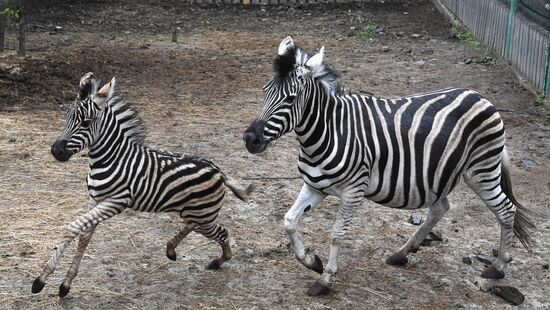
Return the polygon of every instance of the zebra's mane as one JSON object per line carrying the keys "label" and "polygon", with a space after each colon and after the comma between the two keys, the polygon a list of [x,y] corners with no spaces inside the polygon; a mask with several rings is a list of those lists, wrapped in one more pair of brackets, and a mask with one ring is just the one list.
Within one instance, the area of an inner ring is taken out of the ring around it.
{"label": "zebra's mane", "polygon": [[146,136],[146,129],[144,124],[142,120],[138,115],[137,111],[126,102],[116,93],[106,102],[106,106],[110,106],[111,110],[115,117],[119,122],[119,126],[123,126],[125,130],[125,135],[130,141],[141,145],[144,141]]}
{"label": "zebra's mane", "polygon": [[[284,54],[276,57],[273,64],[273,69],[275,81],[280,84],[284,83],[286,79],[297,67],[304,66],[310,56],[304,49],[292,46],[288,48]],[[320,81],[330,93],[340,94],[342,89],[340,75],[328,65],[323,62],[320,67],[313,71],[312,72],[312,76]]]}

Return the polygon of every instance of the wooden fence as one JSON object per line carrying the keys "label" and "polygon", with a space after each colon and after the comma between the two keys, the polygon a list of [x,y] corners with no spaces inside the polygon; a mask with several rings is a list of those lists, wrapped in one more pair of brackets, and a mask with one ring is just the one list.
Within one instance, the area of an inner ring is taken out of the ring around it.
{"label": "wooden fence", "polygon": [[355,2],[372,3],[402,3],[408,0],[186,0],[187,3],[204,4],[233,4],[256,5],[261,5],[284,4],[309,4],[332,3],[351,3]]}
{"label": "wooden fence", "polygon": [[436,5],[453,18],[457,19],[464,25],[486,46],[494,50],[514,67],[519,74],[529,82],[537,90],[542,92],[546,95],[550,95],[550,72],[549,68],[550,38],[550,32],[543,27],[525,17],[518,9],[518,0],[499,1],[495,0],[432,0]]}

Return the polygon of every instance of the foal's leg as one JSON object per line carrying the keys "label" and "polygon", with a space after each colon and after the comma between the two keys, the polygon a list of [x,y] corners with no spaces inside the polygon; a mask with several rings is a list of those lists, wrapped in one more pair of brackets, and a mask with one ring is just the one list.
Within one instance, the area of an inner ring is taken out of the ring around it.
{"label": "foal's leg", "polygon": [[185,225],[184,223],[184,226],[178,234],[177,234],[167,242],[166,253],[167,257],[172,261],[176,261],[176,257],[177,257],[175,249],[184,238],[192,231],[194,226],[192,225]]}
{"label": "foal's leg", "polygon": [[352,221],[356,209],[360,204],[363,197],[363,192],[360,192],[353,197],[341,198],[341,205],[338,212],[337,217],[332,230],[332,238],[329,259],[326,267],[319,280],[308,290],[307,294],[311,296],[324,295],[330,292],[331,278],[335,275],[337,271],[338,257],[341,243]]}
{"label": "foal's leg", "polygon": [[206,269],[219,269],[223,262],[230,260],[232,256],[230,245],[230,240],[229,231],[223,225],[219,223],[210,224],[203,226],[199,226],[193,230],[199,233],[210,239],[214,240],[220,244],[222,248],[222,254],[220,257],[213,260],[207,265]]}
{"label": "foal's leg", "polygon": [[321,274],[323,270],[322,262],[318,256],[307,253],[296,229],[297,228],[297,224],[303,212],[307,211],[319,204],[326,196],[326,195],[314,190],[309,185],[304,184],[297,199],[294,204],[285,215],[284,220],[284,226],[289,236],[292,248],[297,259],[305,266]]}
{"label": "foal's leg", "polygon": [[386,263],[390,265],[403,265],[408,262],[407,255],[408,253],[416,251],[419,247],[421,243],[427,235],[449,209],[449,204],[446,197],[441,199],[429,208],[427,219],[420,227],[397,252],[391,255],[387,258]]}
{"label": "foal's leg", "polygon": [[63,235],[63,240],[57,245],[55,253],[48,262],[46,262],[43,268],[43,272],[34,280],[32,287],[32,293],[38,293],[43,289],[46,280],[55,270],[64,253],[65,249],[75,237],[85,231],[89,231],[94,226],[101,222],[118,214],[124,210],[124,207],[120,205],[101,203],[88,212],[69,224]]}
{"label": "foal's leg", "polygon": [[78,244],[77,251],[74,257],[71,265],[68,270],[64,280],[59,288],[59,296],[62,297],[66,296],[69,292],[72,281],[76,276],[78,272],[80,263],[86,248],[90,241],[96,228],[95,224],[88,229],[81,232],[79,236],[79,240]]}

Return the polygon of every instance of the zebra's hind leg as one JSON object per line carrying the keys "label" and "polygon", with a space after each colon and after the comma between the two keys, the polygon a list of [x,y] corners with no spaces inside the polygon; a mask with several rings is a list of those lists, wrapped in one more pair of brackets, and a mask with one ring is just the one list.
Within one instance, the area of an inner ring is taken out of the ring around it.
{"label": "zebra's hind leg", "polygon": [[449,203],[446,197],[441,199],[429,208],[427,219],[419,228],[398,251],[391,255],[386,259],[386,263],[390,265],[405,265],[408,261],[407,257],[408,253],[416,251],[419,247],[421,243],[427,235],[439,221],[448,210],[449,208]]}
{"label": "zebra's hind leg", "polygon": [[495,177],[487,175],[485,177],[481,176],[475,179],[466,177],[464,178],[469,187],[484,201],[487,206],[495,215],[499,223],[501,229],[498,256],[497,260],[480,275],[485,278],[498,279],[504,278],[505,274],[503,269],[507,263],[511,261],[511,257],[509,251],[513,238],[514,231],[514,220],[516,212],[516,207],[503,190],[501,186],[501,176]]}
{"label": "zebra's hind leg", "polygon": [[213,269],[219,269],[224,262],[230,260],[232,256],[230,245],[230,237],[229,232],[221,223],[216,223],[205,226],[199,226],[193,230],[199,233],[210,239],[214,240],[220,244],[222,248],[222,254],[220,257],[213,260],[207,265],[206,269],[212,270]]}
{"label": "zebra's hind leg", "polygon": [[170,260],[175,261],[176,261],[177,255],[175,250],[176,248],[183,239],[192,231],[193,231],[193,226],[191,225],[185,225],[184,223],[184,226],[178,234],[177,234],[173,237],[167,242],[166,251],[166,255]]}
{"label": "zebra's hind leg", "polygon": [[96,225],[92,225],[88,230],[83,230],[79,236],[79,240],[77,250],[72,262],[62,283],[59,288],[59,297],[65,297],[69,292],[72,281],[76,276],[78,272],[80,263],[84,253],[92,237],[96,227]]}

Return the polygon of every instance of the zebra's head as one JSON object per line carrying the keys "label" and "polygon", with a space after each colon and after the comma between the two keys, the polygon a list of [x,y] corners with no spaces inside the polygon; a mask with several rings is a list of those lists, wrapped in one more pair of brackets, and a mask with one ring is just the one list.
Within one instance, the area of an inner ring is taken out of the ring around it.
{"label": "zebra's head", "polygon": [[312,56],[302,49],[295,46],[292,37],[288,36],[281,41],[273,66],[274,77],[264,86],[264,98],[261,111],[255,121],[245,130],[243,137],[247,150],[251,153],[260,153],[264,151],[270,142],[293,130],[300,121],[302,116],[302,111],[306,103],[304,93],[308,81],[317,79],[331,92],[338,92],[340,88],[340,80],[338,75],[323,63],[324,47],[320,49],[318,53]]}
{"label": "zebra's head", "polygon": [[98,120],[101,114],[104,104],[113,96],[115,84],[115,78],[98,90],[99,83],[94,77],[93,73],[89,72],[82,77],[80,81],[78,94],[74,103],[68,108],[65,118],[65,127],[61,135],[54,143],[51,148],[51,152],[55,159],[62,162],[69,160],[71,156],[79,152],[89,145],[93,144],[97,130],[98,124]]}

